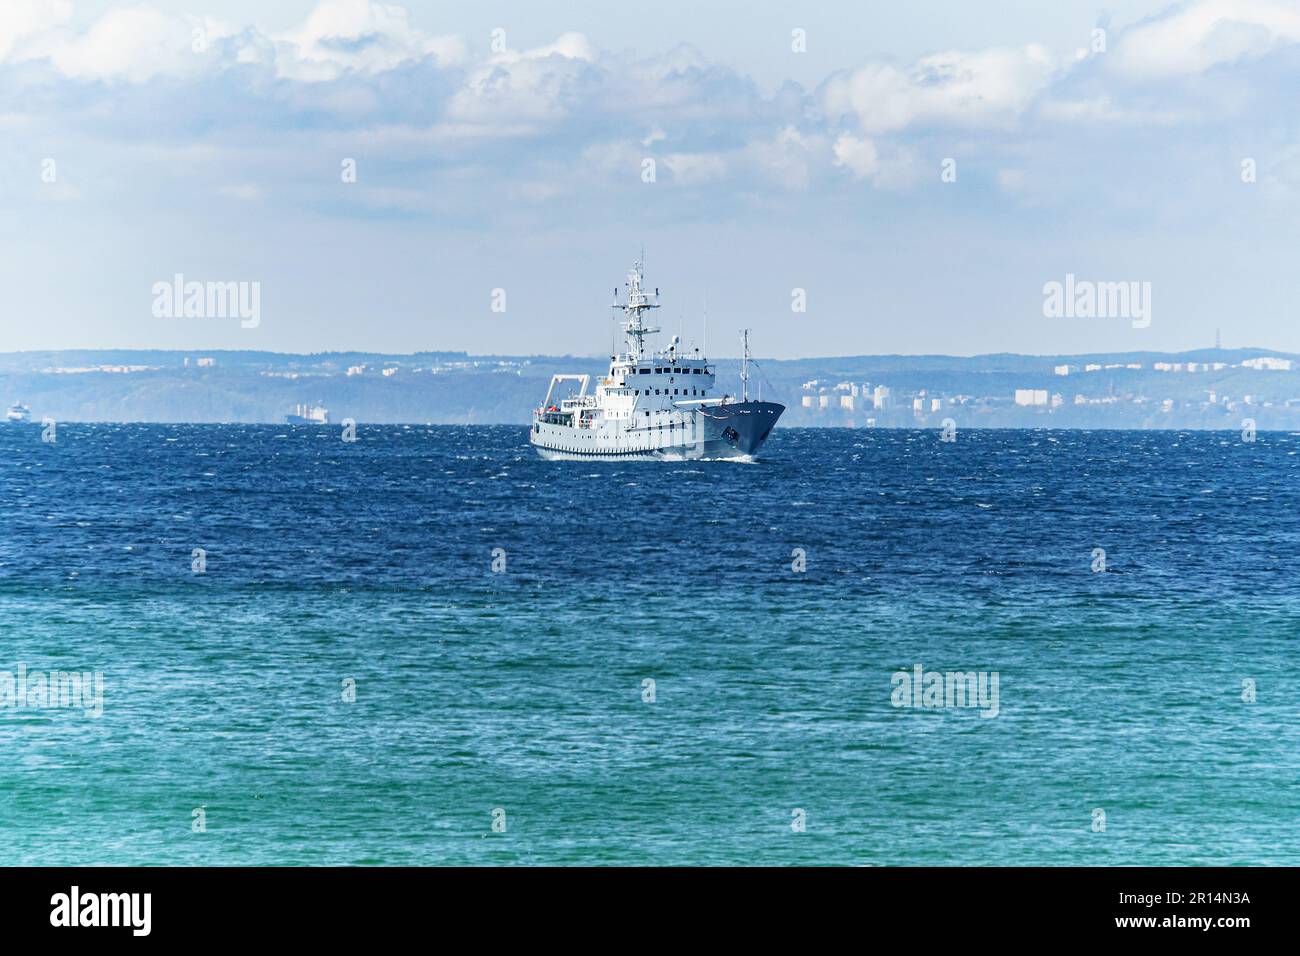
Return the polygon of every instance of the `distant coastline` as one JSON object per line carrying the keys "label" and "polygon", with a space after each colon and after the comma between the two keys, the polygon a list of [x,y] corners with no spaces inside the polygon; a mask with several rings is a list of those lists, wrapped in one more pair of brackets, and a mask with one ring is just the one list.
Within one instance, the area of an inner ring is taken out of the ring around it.
{"label": "distant coastline", "polygon": [[[1036,356],[1005,353],[966,357],[935,355],[852,356],[758,361],[751,388],[789,407],[781,427],[939,428],[949,418],[959,427],[1240,429],[1248,419],[1260,430],[1300,428],[1300,355],[1258,348]],[[334,422],[347,418],[366,423],[526,424],[556,370],[604,373],[604,359],[566,356],[472,355],[460,352],[295,354],[251,351],[111,350],[0,352],[0,403],[22,402],[31,408],[33,422],[47,417],[66,422],[281,423],[298,405],[320,402]],[[720,387],[739,390],[737,359],[717,360]]]}

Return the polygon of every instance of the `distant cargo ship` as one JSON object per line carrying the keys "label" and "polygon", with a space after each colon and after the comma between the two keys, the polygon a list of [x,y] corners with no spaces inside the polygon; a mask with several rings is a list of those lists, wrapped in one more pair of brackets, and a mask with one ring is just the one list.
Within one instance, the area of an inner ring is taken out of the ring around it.
{"label": "distant cargo ship", "polygon": [[329,424],[329,413],[323,405],[317,403],[312,405],[300,404],[296,405],[294,413],[286,415],[285,420],[287,424]]}
{"label": "distant cargo ship", "polygon": [[[588,394],[590,375],[554,374],[544,404],[535,411],[529,441],[544,459],[608,459],[744,458],[757,454],[786,407],[777,403],[748,400],[749,359],[748,332],[744,332],[740,399],[727,395],[711,399],[707,393],[715,383],[716,369],[698,349],[686,354],[675,335],[665,351],[648,350],[643,339],[661,330],[646,326],[643,313],[659,306],[643,288],[643,264],[637,261],[628,277],[626,303],[614,305],[628,316],[623,328],[627,338],[627,352],[612,357],[608,372],[598,383],[594,394]],[[553,400],[557,385],[565,381],[579,382],[578,396]]]}
{"label": "distant cargo ship", "polygon": [[6,415],[6,420],[10,422],[25,422],[29,420],[31,412],[29,407],[19,402],[14,402],[8,409]]}

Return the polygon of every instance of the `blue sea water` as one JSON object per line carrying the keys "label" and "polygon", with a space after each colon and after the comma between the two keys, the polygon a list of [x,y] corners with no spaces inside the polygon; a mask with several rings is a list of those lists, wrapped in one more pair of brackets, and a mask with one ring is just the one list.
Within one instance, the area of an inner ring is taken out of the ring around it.
{"label": "blue sea water", "polygon": [[[1300,684],[1295,663],[1300,606],[1300,435],[1262,432],[1252,445],[1235,433],[964,431],[950,444],[931,431],[780,429],[757,462],[540,462],[516,427],[365,427],[347,444],[335,427],[64,425],[47,445],[37,425],[0,428],[0,670],[103,672],[103,716],[76,708],[0,707],[0,864],[1300,864]],[[998,673],[998,709],[894,706],[895,673],[925,670]],[[194,548],[206,551],[205,573],[192,570]]]}

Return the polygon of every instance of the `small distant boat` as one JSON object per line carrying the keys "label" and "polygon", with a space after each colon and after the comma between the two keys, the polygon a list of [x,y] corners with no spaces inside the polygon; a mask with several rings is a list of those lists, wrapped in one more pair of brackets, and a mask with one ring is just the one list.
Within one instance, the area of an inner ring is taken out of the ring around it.
{"label": "small distant boat", "polygon": [[297,404],[293,413],[286,415],[285,420],[287,424],[317,424],[321,425],[329,423],[329,414],[327,409],[319,403],[309,405],[305,404]]}
{"label": "small distant boat", "polygon": [[10,422],[25,422],[30,419],[31,411],[29,407],[19,402],[14,402],[8,409],[6,415],[6,420]]}

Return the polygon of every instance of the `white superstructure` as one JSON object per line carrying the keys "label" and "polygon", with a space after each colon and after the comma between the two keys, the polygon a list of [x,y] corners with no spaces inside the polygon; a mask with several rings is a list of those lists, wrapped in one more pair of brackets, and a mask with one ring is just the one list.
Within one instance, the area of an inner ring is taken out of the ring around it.
{"label": "white superstructure", "polygon": [[287,424],[329,424],[329,413],[323,405],[318,402],[313,404],[296,404],[294,412],[285,416]]}

